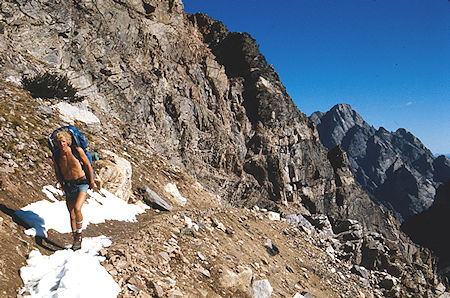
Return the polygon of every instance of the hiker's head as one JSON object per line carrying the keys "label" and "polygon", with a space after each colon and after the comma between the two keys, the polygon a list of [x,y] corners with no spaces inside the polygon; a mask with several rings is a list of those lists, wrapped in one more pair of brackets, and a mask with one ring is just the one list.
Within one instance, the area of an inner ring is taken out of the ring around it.
{"label": "hiker's head", "polygon": [[55,135],[56,145],[60,148],[64,147],[62,146],[64,145],[71,146],[72,142],[72,138],[70,134],[66,131],[64,130],[59,132]]}

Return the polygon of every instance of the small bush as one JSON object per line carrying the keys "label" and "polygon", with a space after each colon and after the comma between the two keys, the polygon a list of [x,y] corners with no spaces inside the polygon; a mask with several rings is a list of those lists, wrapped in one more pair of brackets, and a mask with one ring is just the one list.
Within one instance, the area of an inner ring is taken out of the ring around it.
{"label": "small bush", "polygon": [[40,74],[33,77],[26,77],[22,78],[22,84],[24,88],[30,92],[33,97],[48,98],[55,98],[65,100],[71,102],[78,102],[84,99],[83,97],[76,95],[77,91],[75,87],[73,87],[66,75],[60,75],[48,73]]}

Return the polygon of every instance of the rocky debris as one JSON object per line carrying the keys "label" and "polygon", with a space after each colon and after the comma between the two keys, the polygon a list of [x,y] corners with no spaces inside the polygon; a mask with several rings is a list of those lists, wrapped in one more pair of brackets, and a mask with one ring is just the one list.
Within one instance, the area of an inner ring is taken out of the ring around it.
{"label": "rocky debris", "polygon": [[330,150],[339,144],[347,152],[351,169],[359,186],[365,190],[373,200],[382,204],[394,212],[397,218],[402,220],[409,215],[423,211],[431,205],[439,182],[443,182],[450,177],[450,160],[444,156],[435,159],[430,151],[412,134],[401,128],[394,132],[389,132],[382,127],[377,130],[368,124],[347,104],[338,104],[326,113],[315,112],[309,118],[316,123],[321,142]]}
{"label": "rocky debris", "polygon": [[[435,280],[431,278],[432,274],[430,270],[433,266],[434,259],[429,257],[425,262],[420,259],[411,260],[411,256],[400,255],[398,249],[392,242],[386,244],[386,238],[379,234],[363,230],[359,222],[355,220],[335,221],[333,228],[336,234],[330,234],[326,237],[321,236],[320,232],[314,234],[314,238],[318,240],[320,245],[332,260],[339,260],[349,265],[353,264],[350,268],[352,273],[359,275],[362,283],[372,285],[374,293],[380,292],[380,296],[392,295],[399,297],[408,293],[426,293],[433,296],[431,290],[427,291],[419,285],[424,285],[428,282],[434,283],[434,292],[436,292],[438,285]],[[321,222],[330,222],[321,216],[320,216]],[[421,254],[424,258],[428,252],[422,250]],[[414,268],[421,268],[420,274]],[[414,248],[414,245],[410,243],[409,249]],[[421,280],[416,277],[421,275]]]}
{"label": "rocky debris", "polygon": [[297,225],[303,229],[303,230],[309,234],[310,234],[316,231],[313,225],[304,217],[300,214],[290,214],[285,217],[285,218],[289,223],[293,225]]}
{"label": "rocky debris", "polygon": [[[312,237],[283,221],[272,221],[264,216],[255,216],[254,210],[216,207],[208,209],[188,209],[157,214],[152,220],[152,225],[136,227],[137,234],[130,234],[127,239],[116,239],[111,246],[101,252],[106,258],[104,266],[122,288],[121,296],[126,297],[130,295],[146,295],[162,297],[173,295],[202,297],[206,296],[223,297],[268,297],[272,295],[293,296],[297,293],[314,293],[314,297],[333,297],[341,295],[357,296],[361,293],[371,293],[344,263],[332,258],[323,250],[317,248],[318,237]],[[269,239],[281,244],[277,246],[278,254],[271,256],[264,246],[255,246],[257,239],[264,241]],[[227,229],[232,229],[236,232],[230,236],[217,227],[219,222]],[[194,222],[199,223],[198,232],[193,229]],[[190,226],[192,233],[186,233],[185,229]],[[268,211],[257,211],[263,214]]]}
{"label": "rocky debris", "polygon": [[334,229],[335,234],[336,232],[336,239],[340,241],[340,247],[342,251],[341,256],[342,259],[349,260],[353,263],[358,264],[361,262],[361,250],[363,242],[364,231],[360,223],[355,220],[347,219],[345,220],[339,221],[335,224]]}
{"label": "rocky debris", "polygon": [[352,273],[358,274],[360,276],[365,279],[369,279],[370,277],[370,273],[367,269],[362,266],[354,265],[352,268]]}
{"label": "rocky debris", "polygon": [[333,230],[330,222],[327,216],[323,214],[314,214],[310,216],[310,220],[311,224],[315,227],[317,237],[321,238],[322,239],[326,239],[331,237],[334,236]]}
{"label": "rocky debris", "polygon": [[143,199],[147,204],[156,209],[164,211],[172,211],[172,206],[171,206],[154,192],[153,190],[146,186],[145,188],[138,189],[139,194],[143,196]]}

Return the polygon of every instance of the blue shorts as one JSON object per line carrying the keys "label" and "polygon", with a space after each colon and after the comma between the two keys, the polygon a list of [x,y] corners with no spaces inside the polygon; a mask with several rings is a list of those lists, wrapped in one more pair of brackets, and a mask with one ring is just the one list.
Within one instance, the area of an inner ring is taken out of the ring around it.
{"label": "blue shorts", "polygon": [[89,184],[83,182],[86,182],[86,180],[82,181],[78,181],[68,180],[70,181],[65,181],[63,188],[65,193],[66,199],[67,200],[69,201],[76,200],[80,192],[84,192],[86,193],[89,188]]}

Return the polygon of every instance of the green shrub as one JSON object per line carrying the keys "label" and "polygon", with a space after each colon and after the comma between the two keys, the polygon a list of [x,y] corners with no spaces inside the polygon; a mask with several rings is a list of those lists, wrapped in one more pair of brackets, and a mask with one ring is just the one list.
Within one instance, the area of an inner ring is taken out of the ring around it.
{"label": "green shrub", "polygon": [[84,99],[83,97],[76,95],[77,91],[75,87],[73,87],[66,75],[60,75],[48,73],[42,73],[32,77],[22,77],[22,84],[24,89],[28,90],[33,97],[48,98],[55,98],[72,102],[78,102]]}

